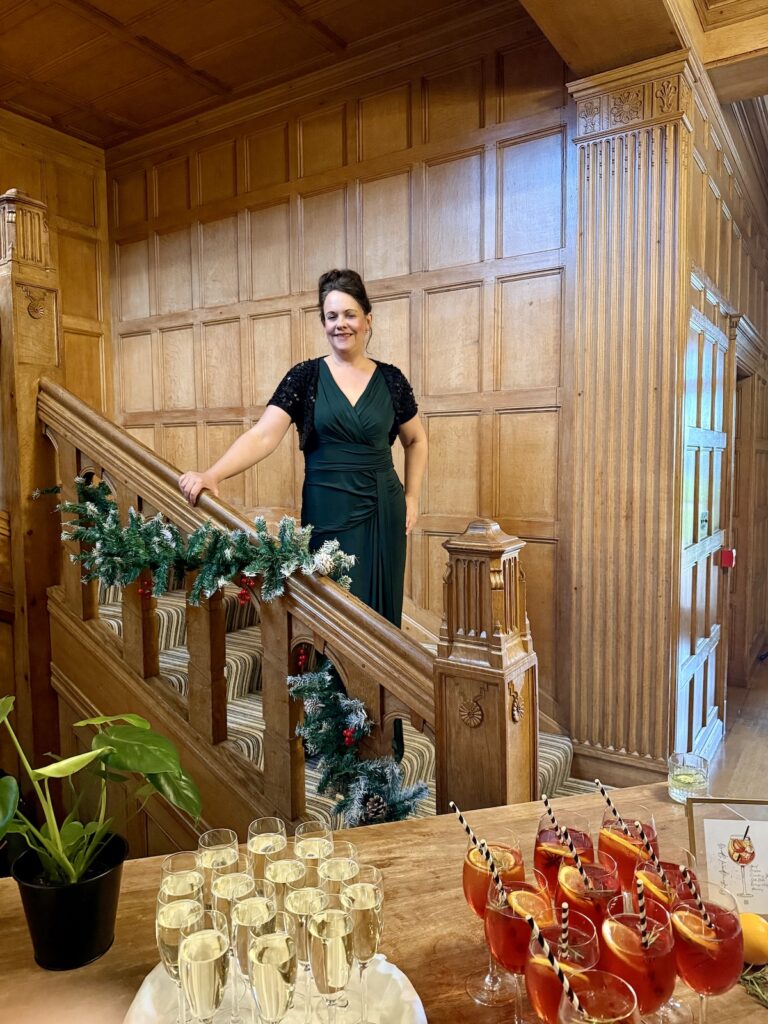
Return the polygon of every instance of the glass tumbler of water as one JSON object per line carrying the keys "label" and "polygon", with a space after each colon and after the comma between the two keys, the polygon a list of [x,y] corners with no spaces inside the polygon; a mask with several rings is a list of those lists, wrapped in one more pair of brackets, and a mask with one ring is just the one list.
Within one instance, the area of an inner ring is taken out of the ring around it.
{"label": "glass tumbler of water", "polygon": [[670,797],[676,802],[684,804],[688,798],[706,797],[708,793],[709,773],[709,762],[697,754],[676,752],[668,757],[668,789]]}

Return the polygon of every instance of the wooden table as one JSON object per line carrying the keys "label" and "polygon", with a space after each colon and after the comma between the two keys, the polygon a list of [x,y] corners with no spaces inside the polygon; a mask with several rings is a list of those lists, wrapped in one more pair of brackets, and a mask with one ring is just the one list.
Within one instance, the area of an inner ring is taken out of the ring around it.
{"label": "wooden table", "polygon": [[[383,868],[385,887],[385,936],[382,951],[408,975],[421,996],[430,1024],[508,1021],[508,1012],[477,1007],[464,993],[464,979],[469,971],[482,968],[487,959],[480,923],[465,904],[461,884],[461,868],[466,839],[456,820],[450,815],[358,829],[352,837],[364,859]],[[159,882],[160,857],[125,864],[115,944],[101,960],[80,970],[58,974],[41,970],[34,962],[16,885],[10,880],[0,880],[0,1022],[12,1024],[119,1024],[142,980],[158,960],[154,937],[154,901]],[[687,832],[684,810],[670,801],[662,784],[618,791],[614,796],[620,810],[642,802],[654,810],[663,853],[665,843],[686,843]],[[519,834],[526,859],[532,858],[533,841],[541,809],[539,803],[473,811],[468,817],[478,833],[492,838],[498,826],[510,826]],[[768,1011],[738,988],[710,1001],[709,1023],[768,1021]],[[554,801],[556,807],[582,812],[594,821],[602,812],[601,797],[589,795]],[[679,984],[679,993],[693,1005],[695,998]]]}

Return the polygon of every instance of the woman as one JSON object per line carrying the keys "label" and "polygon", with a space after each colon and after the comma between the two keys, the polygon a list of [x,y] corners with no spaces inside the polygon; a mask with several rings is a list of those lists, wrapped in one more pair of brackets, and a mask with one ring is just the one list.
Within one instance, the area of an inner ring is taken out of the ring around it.
{"label": "woman", "polygon": [[[181,491],[192,505],[204,488],[217,495],[220,482],[263,460],[276,449],[292,422],[297,425],[300,447],[305,456],[305,476],[302,499],[302,525],[313,524],[312,547],[317,548],[327,539],[338,538],[342,550],[357,557],[352,573],[352,592],[398,627],[401,621],[406,539],[418,518],[418,499],[427,456],[427,441],[410,384],[398,368],[369,358],[365,352],[372,329],[371,304],[360,276],[354,270],[330,270],[319,278],[320,317],[331,350],[327,356],[298,363],[283,378],[258,422],[235,442],[215,464],[203,473],[185,472],[179,480]],[[398,436],[405,450],[405,489],[401,485],[394,469],[390,447]]]}

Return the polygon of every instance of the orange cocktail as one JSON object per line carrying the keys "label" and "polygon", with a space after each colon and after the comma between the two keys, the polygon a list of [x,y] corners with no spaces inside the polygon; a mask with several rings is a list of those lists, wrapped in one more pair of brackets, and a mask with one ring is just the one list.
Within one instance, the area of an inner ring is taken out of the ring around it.
{"label": "orange cocktail", "polygon": [[626,913],[623,909],[623,895],[612,899],[602,926],[602,950],[600,967],[621,977],[631,985],[637,996],[639,1008],[642,1014],[654,1013],[672,997],[676,981],[676,964],[674,952],[674,936],[669,915],[661,905],[652,900],[646,900],[647,928],[647,945],[643,945],[640,916],[636,913]]}
{"label": "orange cocktail", "polygon": [[[593,922],[577,911],[569,912],[568,943],[565,949],[561,943],[562,909],[555,908],[555,923],[541,927],[541,931],[565,973],[572,982],[573,976],[596,967],[599,956],[599,945]],[[558,1010],[562,993],[562,986],[537,940],[531,937],[525,967],[525,982],[529,1000],[539,1020],[545,1024],[557,1024]]]}
{"label": "orange cocktail", "polygon": [[505,882],[503,892],[499,893],[492,883],[488,890],[488,899],[484,921],[486,941],[493,957],[503,968],[520,976],[524,971],[531,934],[526,918],[529,914],[542,927],[553,924],[555,920],[550,894],[543,875],[535,872],[533,881],[517,880]]}
{"label": "orange cocktail", "polygon": [[606,809],[599,835],[598,849],[612,856],[617,864],[622,888],[628,891],[632,890],[636,861],[650,859],[643,842],[634,825],[635,820],[640,820],[644,832],[655,854],[659,856],[659,845],[653,815],[645,807],[636,807],[634,816],[623,819],[629,832],[628,836],[610,810]]}
{"label": "orange cocktail", "polygon": [[602,923],[608,904],[620,891],[619,877],[615,860],[608,854],[598,851],[594,862],[582,865],[589,880],[589,888],[584,882],[576,866],[564,861],[559,869],[556,897],[555,901],[558,906],[564,901],[568,902],[571,909],[579,911],[591,920],[600,936]]}
{"label": "orange cocktail", "polygon": [[678,973],[685,984],[700,996],[717,995],[727,992],[738,982],[743,968],[743,942],[740,919],[736,903],[731,894],[710,883],[697,883],[712,926],[707,925],[693,898],[679,903],[671,915],[675,934],[675,955]]}
{"label": "orange cocktail", "polygon": [[[671,912],[679,902],[690,898],[690,891],[683,878],[680,868],[681,864],[687,866],[692,879],[696,881],[695,872],[690,868],[690,864],[693,860],[692,854],[675,860],[664,860],[660,862],[668,884],[665,884],[652,862],[645,860],[638,861],[635,868],[635,877],[642,880],[646,896],[654,900]],[[632,891],[635,909],[637,909],[637,895],[634,883]]]}
{"label": "orange cocktail", "polygon": [[[549,816],[545,814],[540,818],[534,851],[534,867],[545,875],[551,891],[555,891],[560,864],[564,860],[573,862],[569,847],[564,841],[559,838]],[[590,833],[589,822],[580,816],[573,814],[559,824],[567,828],[577,853],[582,861],[592,861],[594,852],[593,842]]]}
{"label": "orange cocktail", "polygon": [[[490,869],[482,851],[471,844],[464,859],[463,874],[463,888],[465,897],[469,905],[478,917],[484,918],[489,883],[491,879]],[[508,845],[501,842],[491,842],[489,845],[492,858],[503,883],[525,879],[525,872],[522,855],[518,846]]]}
{"label": "orange cocktail", "polygon": [[581,1005],[581,1013],[576,1011],[565,995],[561,997],[558,1019],[558,1024],[626,1024],[642,1024],[635,993],[629,984],[617,976],[600,970],[596,970],[573,976],[572,987],[578,998]]}

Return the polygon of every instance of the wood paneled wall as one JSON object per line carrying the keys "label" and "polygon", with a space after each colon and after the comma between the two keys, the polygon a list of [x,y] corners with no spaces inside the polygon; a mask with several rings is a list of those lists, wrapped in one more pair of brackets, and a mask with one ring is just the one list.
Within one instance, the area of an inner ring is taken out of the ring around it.
{"label": "wood paneled wall", "polygon": [[[164,149],[155,139],[151,151],[108,162],[113,253],[113,304],[119,416],[131,433],[180,467],[204,467],[258,417],[277,382],[293,362],[326,351],[316,306],[316,277],[333,265],[359,268],[369,286],[374,306],[373,356],[399,365],[415,386],[429,437],[430,459],[422,496],[422,517],[411,545],[406,588],[420,607],[442,612],[443,541],[481,514],[529,542],[521,558],[528,572],[529,615],[540,666],[543,711],[558,717],[554,645],[562,510],[561,415],[570,361],[566,308],[567,135],[563,63],[530,21],[511,27],[500,23],[491,40],[460,41],[448,52],[297,103],[288,89],[270,111],[229,126],[222,111],[220,129]],[[262,466],[224,485],[223,496],[244,507],[299,507],[302,464],[293,432]]]}
{"label": "wood paneled wall", "polygon": [[66,386],[96,409],[109,414],[113,412],[113,377],[110,336],[111,316],[108,282],[108,225],[103,151],[0,109],[0,194],[11,188],[21,189],[47,204],[51,239],[51,262],[58,271],[61,288],[61,335],[59,357],[64,366]]}

